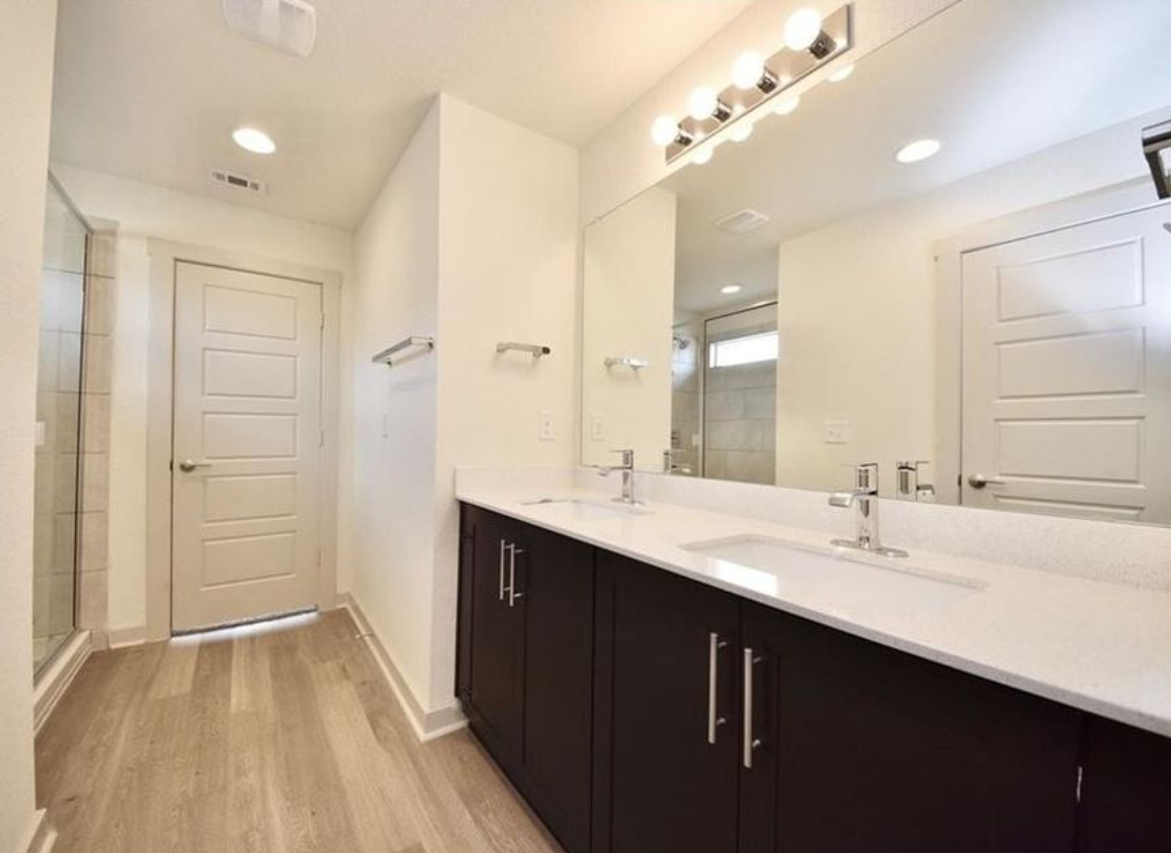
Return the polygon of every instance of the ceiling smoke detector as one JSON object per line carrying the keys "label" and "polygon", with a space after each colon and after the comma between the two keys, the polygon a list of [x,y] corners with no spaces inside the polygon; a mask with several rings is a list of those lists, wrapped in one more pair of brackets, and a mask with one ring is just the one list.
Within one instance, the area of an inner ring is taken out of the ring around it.
{"label": "ceiling smoke detector", "polygon": [[264,182],[245,176],[223,170],[211,170],[211,178],[214,183],[231,188],[247,190],[257,193],[262,193],[266,190]]}
{"label": "ceiling smoke detector", "polygon": [[770,221],[767,215],[751,209],[744,209],[717,219],[713,223],[714,227],[732,234],[742,235],[761,227]]}
{"label": "ceiling smoke detector", "polygon": [[314,8],[303,0],[222,0],[223,14],[230,28],[253,40],[301,57],[308,57],[314,49],[316,37],[316,13]]}

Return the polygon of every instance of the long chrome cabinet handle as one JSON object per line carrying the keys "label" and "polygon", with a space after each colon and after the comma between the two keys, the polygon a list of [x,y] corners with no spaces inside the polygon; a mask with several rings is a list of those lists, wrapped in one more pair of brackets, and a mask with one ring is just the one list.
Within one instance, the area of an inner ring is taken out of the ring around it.
{"label": "long chrome cabinet handle", "polygon": [[725,718],[718,716],[718,661],[719,651],[726,646],[726,642],[721,641],[718,632],[709,632],[709,639],[708,706],[708,720],[707,737],[708,743],[714,745],[717,741],[717,728],[725,723]]}
{"label": "long chrome cabinet handle", "polygon": [[515,543],[509,545],[510,555],[510,561],[508,591],[508,604],[510,608],[514,607],[516,599],[522,598],[525,594],[516,591],[516,558],[518,554],[524,555],[524,550],[517,547]]}
{"label": "long chrome cabinet handle", "polygon": [[761,741],[753,736],[754,716],[754,666],[762,660],[756,657],[752,648],[746,647],[743,651],[743,683],[744,687],[743,704],[743,727],[742,760],[744,768],[752,770],[753,762],[753,751],[761,745]]}
{"label": "long chrome cabinet handle", "polygon": [[499,564],[499,585],[498,600],[503,602],[505,593],[505,553],[509,546],[506,543],[502,538],[500,541]]}

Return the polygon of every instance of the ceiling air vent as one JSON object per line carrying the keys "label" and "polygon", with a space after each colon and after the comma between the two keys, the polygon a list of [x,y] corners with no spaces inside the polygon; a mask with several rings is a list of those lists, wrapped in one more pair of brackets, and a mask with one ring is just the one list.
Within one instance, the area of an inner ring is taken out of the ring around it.
{"label": "ceiling air vent", "polygon": [[222,0],[223,13],[230,28],[249,38],[283,51],[302,57],[308,57],[314,49],[316,36],[316,14],[314,8],[303,0]]}
{"label": "ceiling air vent", "polygon": [[732,234],[741,235],[761,227],[769,222],[769,217],[757,211],[750,209],[744,209],[717,219],[712,224],[717,228]]}
{"label": "ceiling air vent", "polygon": [[266,185],[261,181],[234,173],[218,170],[212,170],[211,177],[214,183],[233,188],[247,190],[258,193],[263,193]]}

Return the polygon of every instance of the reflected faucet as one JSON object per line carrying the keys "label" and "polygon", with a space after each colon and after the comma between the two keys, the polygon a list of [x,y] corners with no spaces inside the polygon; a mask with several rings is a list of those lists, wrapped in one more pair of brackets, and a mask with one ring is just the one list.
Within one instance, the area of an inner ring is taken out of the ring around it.
{"label": "reflected faucet", "polygon": [[622,492],[620,497],[616,497],[611,500],[631,505],[636,505],[640,503],[635,497],[634,470],[634,450],[628,449],[611,451],[622,455],[621,466],[599,466],[598,471],[600,476],[607,476],[614,470],[622,471]]}
{"label": "reflected faucet", "polygon": [[829,497],[829,504],[834,507],[843,508],[855,507],[856,536],[853,540],[836,538],[830,543],[836,546],[852,548],[889,557],[907,557],[908,553],[900,549],[886,547],[881,544],[879,532],[879,500],[878,477],[879,469],[877,463],[862,463],[854,467],[854,487],[852,491],[832,493]]}

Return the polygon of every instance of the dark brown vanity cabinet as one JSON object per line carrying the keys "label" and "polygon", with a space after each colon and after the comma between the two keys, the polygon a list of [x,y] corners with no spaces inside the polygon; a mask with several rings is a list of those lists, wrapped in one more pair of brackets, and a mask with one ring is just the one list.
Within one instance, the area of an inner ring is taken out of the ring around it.
{"label": "dark brown vanity cabinet", "polygon": [[1171,740],[1124,726],[752,602],[662,570],[478,509],[464,508],[458,689],[473,729],[569,853],[1126,853],[1171,852]]}
{"label": "dark brown vanity cabinet", "polygon": [[1069,853],[1074,850],[1080,714],[1073,710],[807,621],[748,603],[743,608],[741,663],[744,705],[741,765],[741,851],[756,853],[862,853],[897,850],[901,853],[1024,853]]}
{"label": "dark brown vanity cabinet", "polygon": [[472,729],[569,853],[587,853],[590,848],[590,786],[592,754],[592,672],[594,605],[594,549],[581,543],[474,507],[464,507],[461,519],[460,634],[457,689]]}
{"label": "dark brown vanity cabinet", "polygon": [[595,732],[599,747],[595,784],[595,853],[737,853],[737,686],[735,663],[740,615],[738,598],[607,552],[598,552],[598,616]]}

